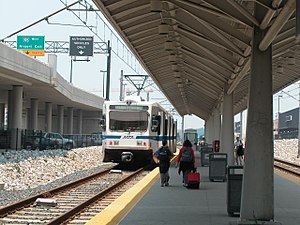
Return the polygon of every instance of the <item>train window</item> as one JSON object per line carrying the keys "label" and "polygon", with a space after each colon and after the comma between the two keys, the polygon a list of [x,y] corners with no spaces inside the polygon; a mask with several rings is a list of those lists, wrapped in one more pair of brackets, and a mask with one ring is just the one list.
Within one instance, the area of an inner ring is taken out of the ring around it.
{"label": "train window", "polygon": [[141,131],[146,131],[148,126],[148,115],[147,111],[111,111],[109,117],[110,115],[109,125],[109,129],[115,131],[126,131],[130,132]]}
{"label": "train window", "polygon": [[176,123],[173,123],[172,127],[173,126],[172,132],[172,136],[175,136],[176,134],[175,130],[176,132]]}
{"label": "train window", "polygon": [[100,119],[99,124],[101,128],[102,126],[102,129],[105,129],[105,119],[103,118],[104,119]]}
{"label": "train window", "polygon": [[294,120],[293,119],[292,115],[288,115],[287,117],[286,115],[286,122],[290,121]]}
{"label": "train window", "polygon": [[154,119],[153,121],[152,119],[152,123],[151,130],[153,132],[157,132],[159,125],[159,121]]}
{"label": "train window", "polygon": [[152,116],[151,127],[151,131],[154,132],[158,132],[158,135],[160,135],[160,116],[156,115],[154,115]]}
{"label": "train window", "polygon": [[105,119],[100,119],[99,124],[101,125],[99,126],[104,126],[105,124]]}
{"label": "train window", "polygon": [[168,121],[169,120],[165,119],[164,130],[164,135],[168,135]]}

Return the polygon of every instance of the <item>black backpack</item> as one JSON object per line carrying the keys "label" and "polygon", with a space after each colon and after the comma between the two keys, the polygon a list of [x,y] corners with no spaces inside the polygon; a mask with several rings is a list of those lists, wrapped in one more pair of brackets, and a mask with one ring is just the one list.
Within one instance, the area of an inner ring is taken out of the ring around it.
{"label": "black backpack", "polygon": [[237,155],[239,156],[243,156],[244,154],[244,149],[242,144],[238,146],[237,151]]}
{"label": "black backpack", "polygon": [[160,162],[168,162],[170,159],[170,152],[168,148],[169,147],[164,146],[159,149],[159,154],[158,158]]}

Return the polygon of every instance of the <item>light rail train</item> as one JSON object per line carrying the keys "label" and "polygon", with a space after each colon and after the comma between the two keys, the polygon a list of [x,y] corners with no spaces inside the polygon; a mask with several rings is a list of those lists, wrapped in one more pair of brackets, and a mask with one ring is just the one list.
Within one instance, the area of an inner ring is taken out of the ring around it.
{"label": "light rail train", "polygon": [[171,151],[175,152],[176,148],[177,123],[170,113],[169,113],[157,103],[153,102],[143,101],[137,96],[133,97],[128,97],[123,101],[105,101],[103,108],[103,118],[100,123],[103,129],[103,137],[102,148],[104,152],[104,162],[109,162],[141,164],[145,164],[153,162],[153,152],[157,150],[162,144],[162,140],[167,140]]}
{"label": "light rail train", "polygon": [[192,144],[193,143],[199,142],[198,141],[198,134],[196,129],[195,129],[189,128],[191,129],[185,129],[184,132],[184,140],[190,140]]}
{"label": "light rail train", "polygon": [[198,138],[198,134],[196,129],[191,128],[189,129],[185,129],[184,132],[184,140],[189,140],[192,144],[194,150],[198,149],[197,148]]}

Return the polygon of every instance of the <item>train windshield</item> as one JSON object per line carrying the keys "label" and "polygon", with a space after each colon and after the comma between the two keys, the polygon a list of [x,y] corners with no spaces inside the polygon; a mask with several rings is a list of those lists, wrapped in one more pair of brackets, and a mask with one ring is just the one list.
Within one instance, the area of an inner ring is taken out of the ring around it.
{"label": "train windshield", "polygon": [[142,131],[146,131],[148,126],[148,112],[146,111],[111,111],[109,114],[109,129],[113,131],[129,132]]}

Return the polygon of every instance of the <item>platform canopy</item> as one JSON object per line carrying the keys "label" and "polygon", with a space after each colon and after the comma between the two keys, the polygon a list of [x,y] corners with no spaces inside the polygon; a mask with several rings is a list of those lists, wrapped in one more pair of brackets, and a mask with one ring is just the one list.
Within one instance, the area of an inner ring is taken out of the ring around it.
{"label": "platform canopy", "polygon": [[[251,65],[251,47],[254,25],[266,31],[264,37],[259,46],[262,52],[271,44],[273,45],[273,89],[274,93],[300,79],[299,48],[296,32],[296,0],[161,0],[152,1],[148,0],[92,0],[104,14],[124,40],[180,115],[194,114],[205,120],[210,116],[213,109],[219,107],[223,100],[223,95],[233,93],[235,114],[247,108],[247,101],[249,81],[249,76]],[[264,18],[254,18],[254,12],[255,6],[265,11]]]}

